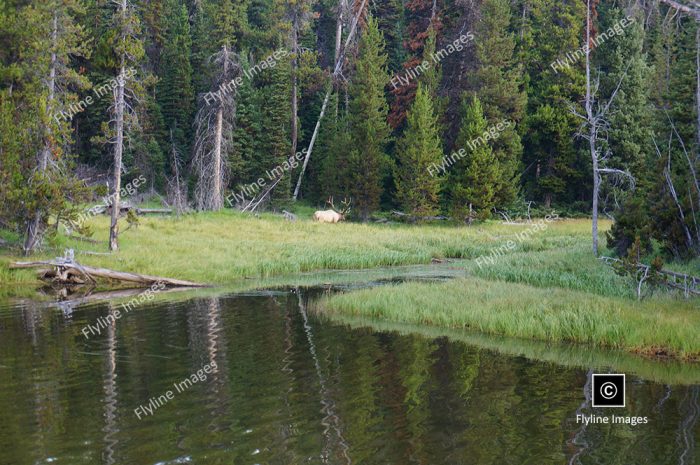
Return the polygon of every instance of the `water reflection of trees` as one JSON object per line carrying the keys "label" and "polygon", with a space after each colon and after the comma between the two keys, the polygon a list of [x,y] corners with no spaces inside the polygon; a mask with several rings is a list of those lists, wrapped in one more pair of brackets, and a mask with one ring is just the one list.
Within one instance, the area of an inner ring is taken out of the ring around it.
{"label": "water reflection of trees", "polygon": [[318,379],[320,401],[322,406],[322,412],[324,416],[322,420],[323,430],[323,434],[325,439],[321,455],[322,463],[336,463],[337,458],[342,458],[344,463],[350,464],[352,462],[348,453],[350,448],[343,435],[343,427],[336,411],[336,403],[331,394],[322,368],[319,360],[312,327],[310,323],[306,309],[306,303],[300,289],[296,288],[295,293],[297,297],[299,312],[303,320],[304,331],[307,337],[309,353],[312,359]]}
{"label": "water reflection of trees", "polygon": [[677,438],[681,452],[679,459],[679,465],[688,465],[696,463],[694,460],[696,452],[696,436],[698,433],[696,426],[700,412],[699,398],[700,386],[691,386],[687,391],[681,404],[681,412],[682,418],[680,422]]}
{"label": "water reflection of trees", "polygon": [[[119,431],[117,411],[117,384],[116,361],[117,348],[116,327],[116,320],[105,329],[107,338],[107,342],[105,356],[103,380],[104,403],[104,425],[102,429],[104,433],[104,447],[102,456],[104,465],[112,465],[116,463],[115,454],[115,450],[118,443],[117,434]],[[114,308],[110,305],[110,313],[114,313]]]}
{"label": "water reflection of trees", "polygon": [[[575,412],[588,410],[582,387],[589,380],[580,369],[501,355],[446,338],[356,329],[330,324],[306,312],[307,293],[301,292],[202,299],[182,304],[160,304],[135,310],[87,341],[80,333],[81,326],[115,309],[105,305],[74,309],[72,315],[53,309],[25,306],[0,321],[0,460],[11,457],[10,463],[40,462],[51,456],[67,459],[78,448],[84,463],[151,463],[191,454],[196,464],[205,453],[212,463],[358,463],[455,464],[549,463],[614,464],[643,463],[692,465],[698,462],[699,386],[666,386],[628,377],[628,409],[614,414],[650,416],[650,424],[636,427],[621,425],[584,427],[575,423]],[[218,368],[206,381],[183,393],[151,417],[138,421],[131,412],[140,404],[214,360]]]}

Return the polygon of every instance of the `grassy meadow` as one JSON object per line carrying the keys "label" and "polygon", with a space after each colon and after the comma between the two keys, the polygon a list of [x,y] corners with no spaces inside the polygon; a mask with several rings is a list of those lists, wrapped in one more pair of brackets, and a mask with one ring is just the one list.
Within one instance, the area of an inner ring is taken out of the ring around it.
{"label": "grassy meadow", "polygon": [[[358,269],[430,263],[433,258],[455,258],[472,259],[489,252],[515,233],[526,228],[522,226],[508,226],[493,222],[471,227],[458,227],[447,225],[360,224],[355,223],[319,224],[310,221],[311,213],[300,215],[299,221],[289,222],[276,215],[263,214],[258,217],[226,210],[218,213],[201,213],[175,217],[140,217],[140,226],[121,232],[119,252],[107,254],[108,218],[102,215],[88,220],[99,243],[95,244],[59,236],[50,249],[31,258],[38,259],[61,256],[65,248],[74,248],[78,261],[87,265],[188,280],[217,285],[245,278],[261,278],[324,270]],[[528,242],[518,243],[513,253],[523,252],[562,251],[577,246],[588,247],[590,222],[583,220],[569,220],[551,224],[548,230],[532,235]],[[16,250],[1,252],[0,283],[35,283],[34,273],[30,271],[8,271],[6,264],[13,260],[22,259]]]}

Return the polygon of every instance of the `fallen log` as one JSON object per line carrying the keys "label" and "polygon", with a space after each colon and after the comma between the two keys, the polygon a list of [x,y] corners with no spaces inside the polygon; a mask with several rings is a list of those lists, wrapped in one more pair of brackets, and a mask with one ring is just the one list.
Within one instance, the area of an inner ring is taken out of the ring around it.
{"label": "fallen log", "polygon": [[137,207],[136,212],[136,213],[140,215],[151,214],[172,214],[173,210],[169,208],[161,209],[160,209],[138,208]]}
{"label": "fallen log", "polygon": [[446,221],[451,219],[445,216],[416,216],[408,214],[395,210],[391,212],[393,216],[396,216],[400,218],[404,218],[410,222],[423,221]]}
{"label": "fallen log", "polygon": [[[100,278],[138,284],[149,285],[160,283],[172,287],[207,287],[207,285],[188,281],[155,276],[118,271],[102,268],[97,268],[81,265],[75,262],[62,260],[51,260],[47,261],[21,262],[14,262],[10,264],[9,269],[16,269],[55,267],[53,279],[70,284],[75,284],[75,276],[83,276],[92,282],[96,278]],[[43,273],[47,279],[52,275],[44,271]]]}

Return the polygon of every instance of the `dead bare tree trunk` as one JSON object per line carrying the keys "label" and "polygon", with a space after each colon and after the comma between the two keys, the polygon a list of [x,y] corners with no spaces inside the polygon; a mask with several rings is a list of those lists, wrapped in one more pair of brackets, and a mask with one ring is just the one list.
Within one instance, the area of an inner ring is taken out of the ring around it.
{"label": "dead bare tree trunk", "polygon": [[196,132],[193,163],[193,167],[197,177],[197,184],[195,192],[196,205],[199,210],[219,210],[224,207],[224,190],[228,177],[226,167],[231,134],[233,129],[234,119],[236,109],[235,98],[237,91],[234,81],[241,71],[240,62],[237,56],[228,45],[224,45],[218,53],[211,58],[220,70],[213,84],[219,89],[216,93],[208,93],[200,101],[201,106],[195,121]]}
{"label": "dead bare tree trunk", "polygon": [[[118,228],[121,182],[122,160],[124,139],[123,135],[124,125],[124,86],[123,82],[118,84],[115,102],[116,104],[116,137],[114,149],[114,160],[111,205],[111,215],[109,241],[109,248],[112,252],[118,250]],[[126,68],[122,65],[120,68],[120,75],[123,76]]]}
{"label": "dead bare tree trunk", "polygon": [[594,256],[598,257],[598,208],[600,184],[599,163],[596,145],[597,137],[596,131],[597,131],[593,113],[593,107],[590,70],[591,64],[590,60],[591,50],[591,19],[590,0],[587,0],[586,48],[585,46],[586,58],[586,91],[585,104],[587,120],[589,132],[589,148],[592,160],[593,180],[592,221],[592,246]]}
{"label": "dead bare tree trunk", "polygon": [[606,118],[612,104],[627,74],[627,69],[623,74],[617,84],[616,88],[607,102],[595,109],[596,97],[591,80],[591,32],[593,27],[591,13],[591,0],[587,0],[585,61],[586,69],[585,115],[579,114],[573,106],[571,112],[584,121],[583,126],[579,133],[583,137],[588,139],[592,165],[593,182],[592,203],[592,248],[594,255],[598,256],[599,245],[598,236],[599,201],[602,174],[611,174],[628,178],[634,187],[634,179],[630,173],[617,169],[604,167],[605,160],[609,157],[609,153],[601,156],[597,142],[600,131],[607,131],[609,124]]}
{"label": "dead bare tree trunk", "polygon": [[[323,117],[324,117],[333,88],[331,83],[326,93],[319,118],[317,121],[311,141],[309,145],[293,195],[293,199],[295,202],[298,198],[304,174],[313,151]],[[336,61],[334,70],[331,76],[332,82],[338,77],[341,71],[345,55],[356,32],[359,20],[364,10],[367,0],[363,0],[355,16],[348,36],[341,52]]]}
{"label": "dead bare tree trunk", "polygon": [[689,6],[684,5],[676,1],[672,0],[659,0],[662,2],[679,11],[689,14],[697,19],[695,20],[700,20],[700,9],[694,9]]}
{"label": "dead bare tree trunk", "polygon": [[[121,185],[122,160],[124,143],[124,128],[125,94],[126,58],[126,52],[122,50],[120,60],[120,67],[117,82],[117,86],[115,94],[115,117],[116,133],[114,145],[114,154],[113,181],[111,203],[111,217],[109,239],[109,248],[112,252],[118,250],[118,222],[120,210],[119,206]],[[127,0],[121,0],[120,11],[124,18],[127,14]],[[127,32],[122,30],[121,37],[122,42],[126,41]]]}
{"label": "dead bare tree trunk", "polygon": [[182,214],[185,208],[186,200],[186,195],[183,191],[181,183],[180,172],[180,154],[174,137],[173,128],[170,131],[172,161],[172,172],[174,179],[168,181],[171,200],[174,205],[176,216]]}
{"label": "dead bare tree trunk", "polygon": [[223,109],[222,107],[218,109],[216,117],[215,142],[213,156],[214,154],[213,167],[214,171],[213,176],[213,191],[211,194],[211,209],[215,211],[220,210],[223,206],[223,197],[221,171],[222,155],[223,125]]}
{"label": "dead bare tree trunk", "polygon": [[291,96],[291,124],[290,128],[291,132],[291,160],[295,157],[297,151],[298,139],[298,67],[299,59],[298,55],[299,51],[298,44],[299,26],[298,21],[294,21],[292,25],[291,35],[292,43],[291,80],[292,87]]}
{"label": "dead bare tree trunk", "polygon": [[[56,51],[58,39],[58,10],[54,10],[52,24],[51,43],[52,51],[50,60],[50,64],[48,84],[48,98],[46,111],[50,115],[54,106],[56,86],[56,79],[57,57]],[[23,248],[26,256],[34,250],[42,233],[43,225],[43,212],[38,208],[27,227],[25,240]],[[37,161],[37,171],[41,173],[46,173],[48,168],[48,163],[51,151],[51,128],[47,125],[45,129],[44,142]]]}
{"label": "dead bare tree trunk", "polygon": [[[214,157],[213,164],[214,171],[213,176],[213,191],[211,194],[211,209],[215,211],[219,210],[223,208],[222,165],[223,117],[223,104],[218,109],[216,116],[215,140],[213,153]],[[228,50],[226,45],[224,46],[223,75],[227,77],[229,68]]]}
{"label": "dead bare tree trunk", "polygon": [[[667,185],[669,190],[669,193],[679,211],[679,218],[686,237],[689,250],[693,248],[694,241],[687,225],[685,214],[682,206],[678,198],[671,174],[671,155],[670,150],[671,144],[671,140],[669,140],[669,153],[667,163],[663,173]],[[654,139],[654,143],[658,157],[661,158],[661,153]]]}

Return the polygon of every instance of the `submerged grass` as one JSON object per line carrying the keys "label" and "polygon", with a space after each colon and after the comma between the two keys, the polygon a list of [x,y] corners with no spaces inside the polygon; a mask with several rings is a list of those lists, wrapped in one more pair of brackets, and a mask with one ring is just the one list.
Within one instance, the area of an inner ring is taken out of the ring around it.
{"label": "submerged grass", "polygon": [[697,301],[683,301],[670,298],[660,298],[639,302],[629,299],[598,296],[582,292],[551,288],[545,289],[519,284],[508,284],[476,278],[468,278],[442,283],[410,283],[356,291],[323,299],[316,305],[318,310],[326,313],[367,317],[403,323],[432,325],[449,328],[463,328],[505,336],[563,342],[585,343],[650,355],[675,357],[687,360],[698,360],[700,356],[700,308]]}

